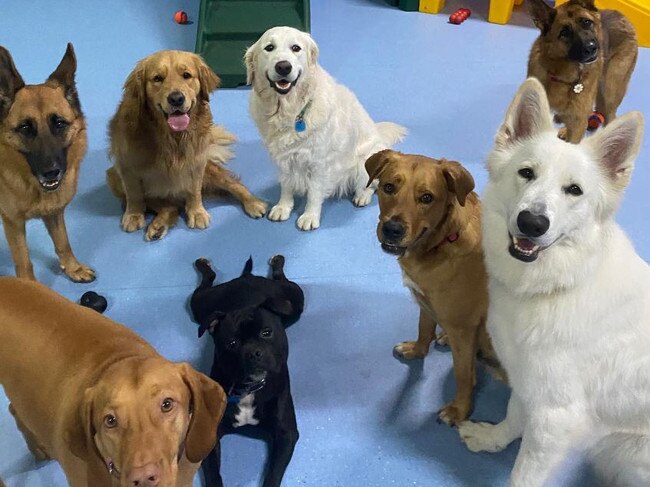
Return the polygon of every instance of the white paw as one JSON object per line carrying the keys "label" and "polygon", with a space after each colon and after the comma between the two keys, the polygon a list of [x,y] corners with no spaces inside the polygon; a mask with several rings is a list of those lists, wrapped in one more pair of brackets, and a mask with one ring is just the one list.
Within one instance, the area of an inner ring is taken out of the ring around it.
{"label": "white paw", "polygon": [[268,215],[268,219],[272,221],[284,221],[288,219],[292,210],[292,207],[286,206],[280,204],[276,204],[278,205],[273,206],[270,211]]}
{"label": "white paw", "polygon": [[317,229],[320,225],[320,216],[316,214],[303,213],[297,220],[297,225],[299,229],[306,231]]}
{"label": "white paw", "polygon": [[353,199],[353,204],[358,207],[363,207],[368,205],[371,201],[374,190],[369,188],[363,190],[356,193]]}
{"label": "white paw", "polygon": [[464,421],[458,425],[458,431],[462,440],[470,451],[477,452],[487,451],[488,452],[498,452],[502,450],[508,445],[498,433],[497,425],[483,422],[476,423],[471,421]]}

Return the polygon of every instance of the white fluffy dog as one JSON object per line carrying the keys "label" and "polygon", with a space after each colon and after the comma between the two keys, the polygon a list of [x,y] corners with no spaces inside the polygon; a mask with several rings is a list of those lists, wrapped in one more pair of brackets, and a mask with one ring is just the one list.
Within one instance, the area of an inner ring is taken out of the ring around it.
{"label": "white fluffy dog", "polygon": [[483,242],[489,278],[488,328],[498,355],[507,372],[512,389],[506,420],[496,425],[466,422],[458,427],[462,438],[471,451],[499,451],[520,436],[523,441],[511,476],[510,487],[541,487],[572,448],[586,448],[596,455],[596,466],[608,485],[638,487],[650,484],[650,268],[639,256],[613,217],[628,182],[642,141],[643,119],[638,111],[618,118],[577,146],[557,139],[544,89],[536,79],[529,79],[522,85],[508,111],[488,161],[489,181],[483,199]]}
{"label": "white fluffy dog", "polygon": [[309,34],[287,27],[276,27],[267,31],[246,52],[247,81],[253,87],[250,99],[250,111],[264,142],[280,172],[281,196],[279,201],[269,212],[269,219],[275,221],[287,221],[294,205],[294,194],[306,195],[307,200],[304,212],[296,222],[301,230],[311,230],[319,227],[322,202],[328,197],[353,192],[353,201],[356,206],[366,206],[371,200],[376,185],[367,188],[368,177],[364,164],[369,156],[392,145],[402,139],[406,129],[391,123],[374,123],[352,92],[338,83],[317,63],[318,47]]}

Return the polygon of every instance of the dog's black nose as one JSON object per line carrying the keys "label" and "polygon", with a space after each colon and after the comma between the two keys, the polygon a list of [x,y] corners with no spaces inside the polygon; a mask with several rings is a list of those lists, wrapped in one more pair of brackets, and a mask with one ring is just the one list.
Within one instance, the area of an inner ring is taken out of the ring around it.
{"label": "dog's black nose", "polygon": [[395,241],[399,240],[404,236],[405,232],[404,226],[401,222],[394,220],[389,220],[384,223],[382,228],[382,232],[385,238],[389,240]]}
{"label": "dog's black nose", "polygon": [[284,76],[288,75],[291,71],[292,70],[292,66],[290,62],[286,61],[278,61],[275,66],[275,70],[280,76]]}
{"label": "dog's black nose", "polygon": [[48,180],[58,180],[61,175],[61,171],[59,168],[55,168],[49,170],[42,173],[42,177]]}
{"label": "dog's black nose", "polygon": [[589,59],[593,58],[596,54],[598,50],[598,44],[597,40],[593,39],[584,43],[583,48],[583,55],[585,59]]}
{"label": "dog's black nose", "polygon": [[248,352],[250,353],[248,354],[250,359],[259,359],[261,358],[263,354],[261,350],[259,349],[255,349]]}
{"label": "dog's black nose", "polygon": [[177,92],[173,92],[168,95],[167,100],[170,106],[177,107],[182,107],[185,102],[185,98],[183,94],[181,92],[175,91]]}
{"label": "dog's black nose", "polygon": [[527,210],[519,213],[517,220],[518,227],[523,234],[528,237],[538,237],[546,233],[550,225],[549,219],[544,215],[536,215]]}

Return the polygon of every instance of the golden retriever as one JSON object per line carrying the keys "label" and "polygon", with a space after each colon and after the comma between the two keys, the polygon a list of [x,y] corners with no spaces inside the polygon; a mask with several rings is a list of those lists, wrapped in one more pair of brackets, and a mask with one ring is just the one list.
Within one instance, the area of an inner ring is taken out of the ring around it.
{"label": "golden retriever", "polygon": [[239,200],[250,217],[259,218],[266,213],[267,204],[254,197],[236,177],[222,166],[232,155],[228,146],[234,142],[234,136],[221,127],[213,124],[208,96],[219,86],[219,78],[197,54],[180,51],[161,51],[140,60],[125,82],[123,98],[109,126],[110,152],[115,164],[107,172],[108,184],[115,195],[126,202],[121,224],[124,231],[132,232],[145,226],[145,211],[152,211],[157,214],[146,230],[145,238],[150,241],[162,238],[177,221],[180,207],[186,212],[188,227],[204,229],[210,224],[210,216],[203,206],[202,193],[225,191]]}
{"label": "golden retriever", "polygon": [[0,381],[10,401],[10,410],[32,453],[40,460],[51,458],[60,463],[71,487],[134,487],[190,487],[200,463],[214,447],[218,426],[226,405],[226,395],[218,384],[184,363],[174,364],[160,356],[151,346],[130,330],[104,317],[95,311],[71,302],[38,283],[16,278],[0,278]]}

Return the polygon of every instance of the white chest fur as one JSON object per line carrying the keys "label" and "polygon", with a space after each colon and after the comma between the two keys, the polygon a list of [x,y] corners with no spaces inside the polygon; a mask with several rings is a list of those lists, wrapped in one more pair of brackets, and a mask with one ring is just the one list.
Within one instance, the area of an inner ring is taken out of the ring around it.
{"label": "white chest fur", "polygon": [[406,287],[412,292],[417,295],[424,296],[424,292],[422,290],[409,276],[403,268],[402,271],[403,284]]}
{"label": "white chest fur", "polygon": [[247,394],[241,398],[238,404],[238,411],[235,415],[235,421],[233,425],[235,428],[247,425],[257,425],[260,421],[254,417],[255,412],[254,401],[254,394]]}

